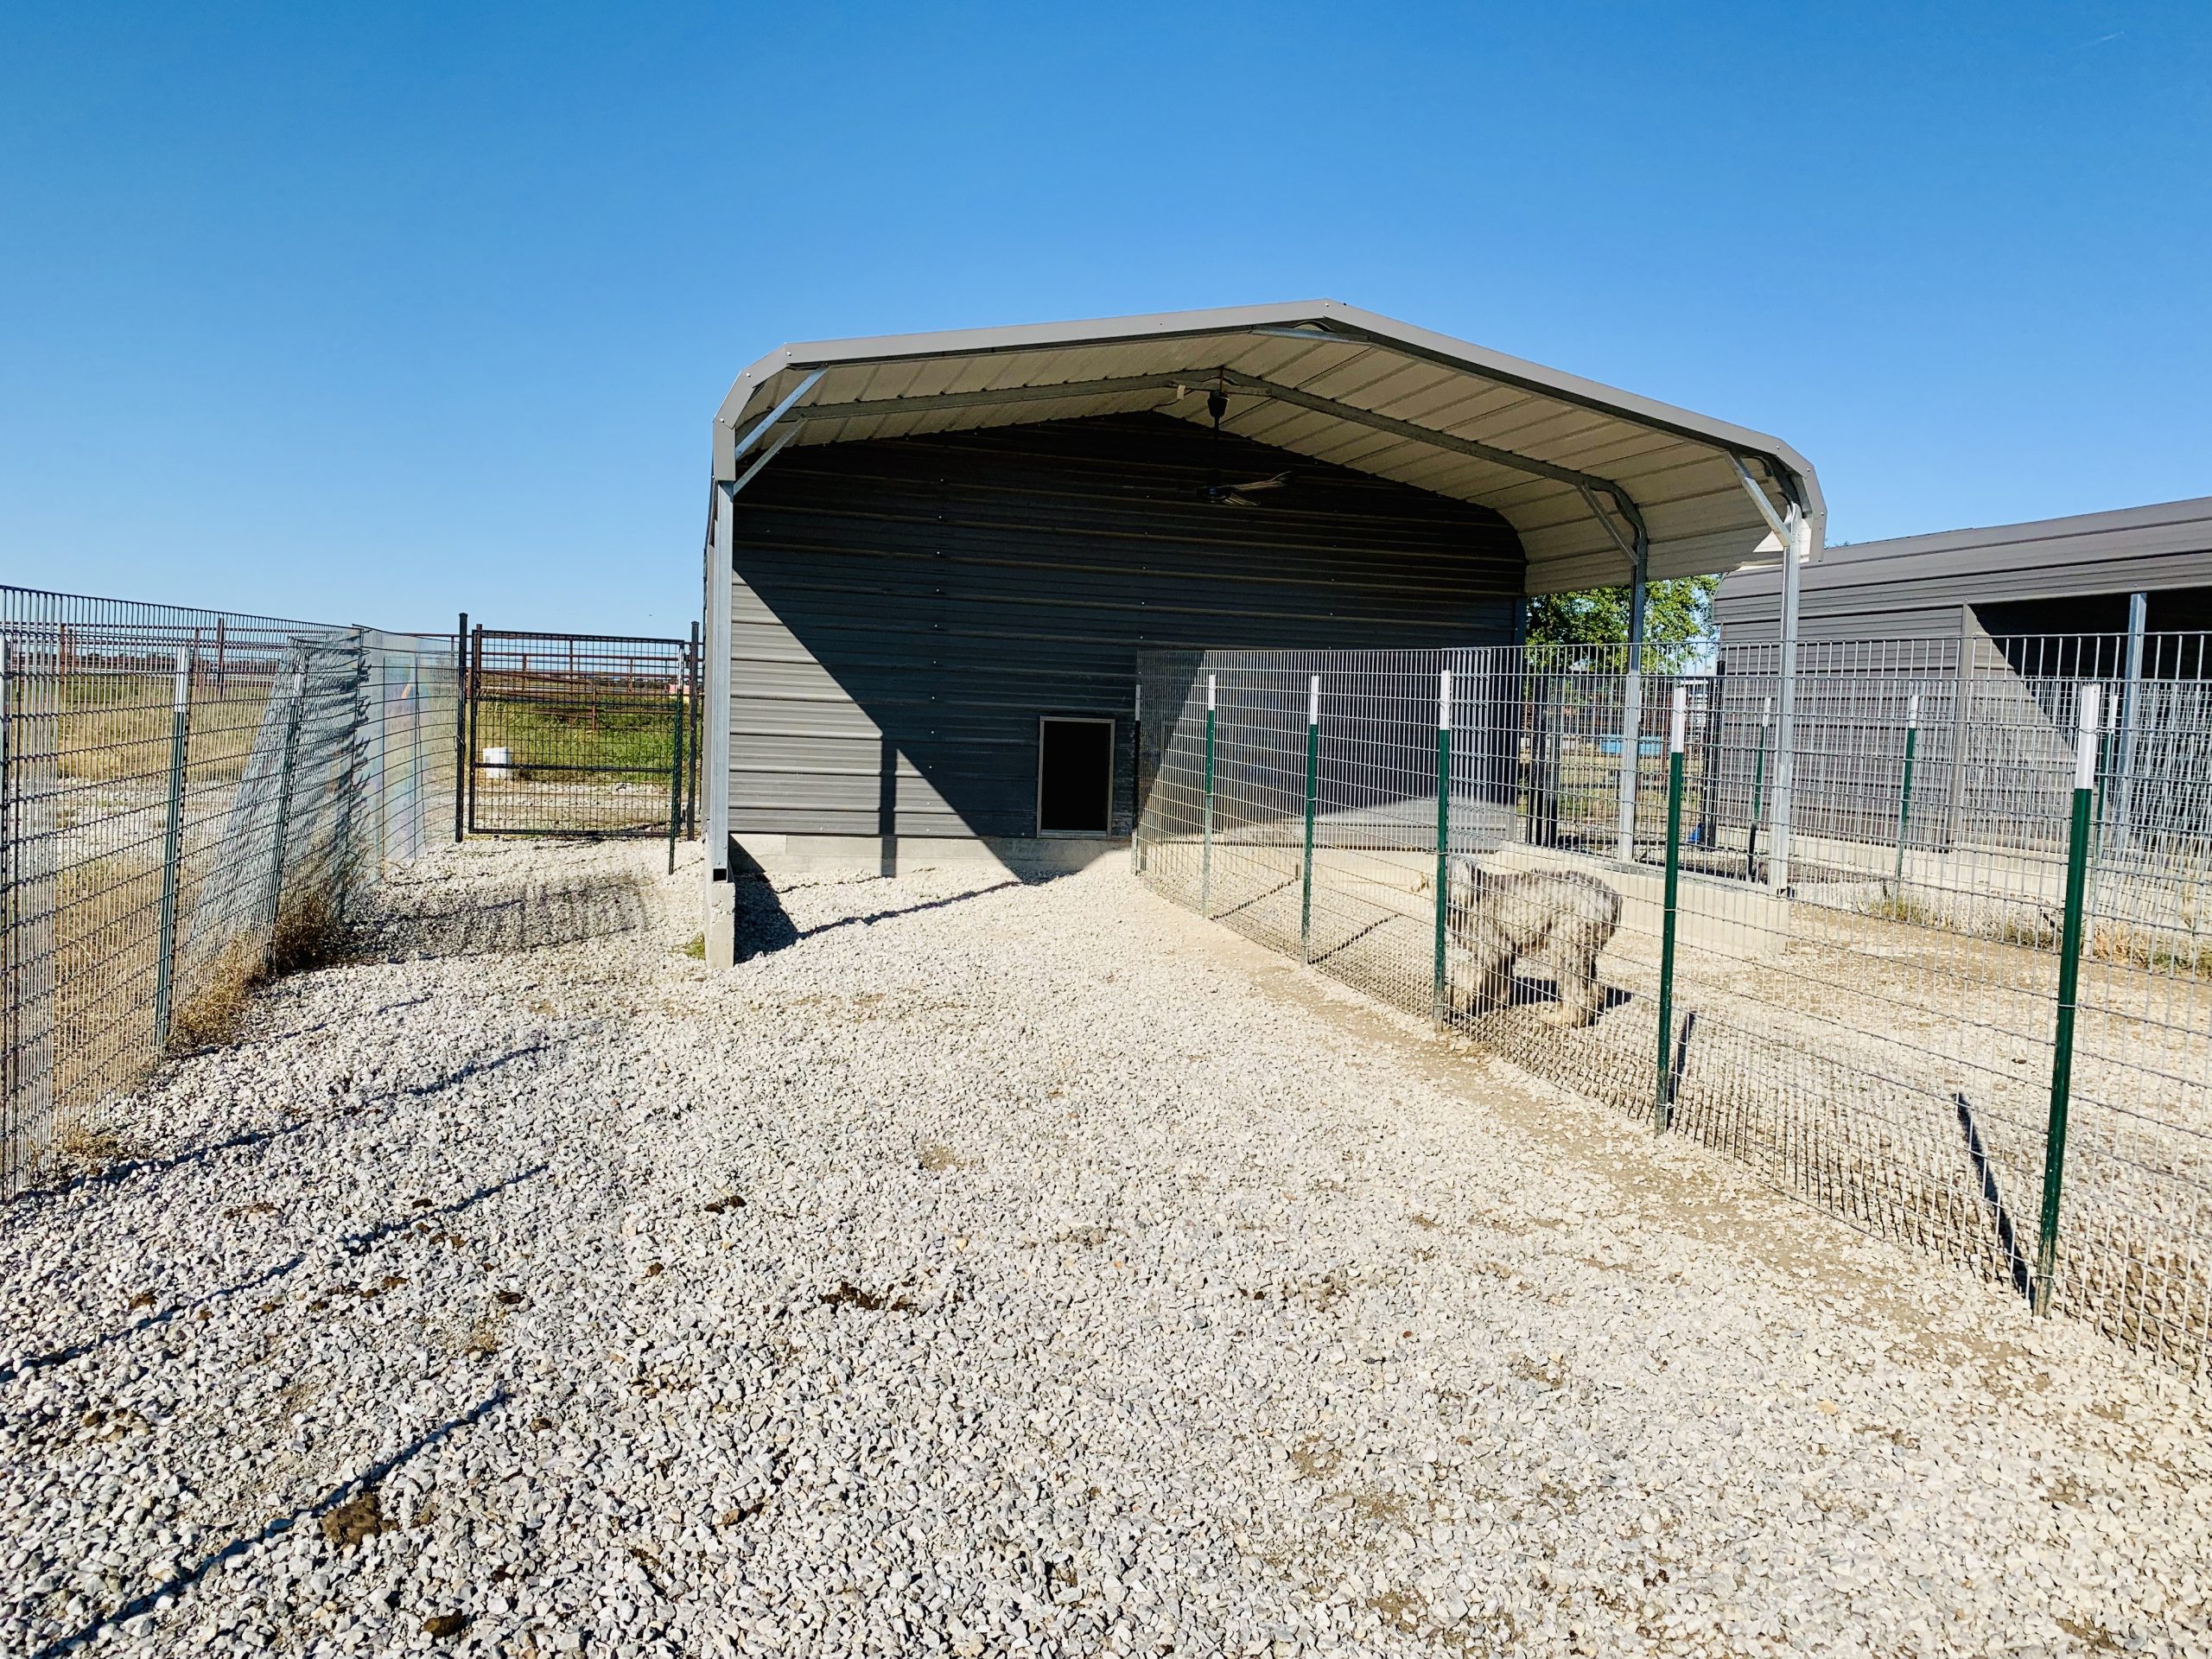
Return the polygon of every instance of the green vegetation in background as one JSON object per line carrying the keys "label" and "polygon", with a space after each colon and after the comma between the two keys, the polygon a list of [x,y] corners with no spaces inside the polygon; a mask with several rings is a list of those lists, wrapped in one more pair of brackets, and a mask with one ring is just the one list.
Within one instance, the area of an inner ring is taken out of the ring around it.
{"label": "green vegetation in background", "polygon": [[[1701,575],[1654,582],[1647,589],[1644,669],[1659,675],[1688,671],[1706,654],[1710,636],[1712,601],[1720,579],[1716,575]],[[1625,586],[1536,597],[1529,601],[1527,644],[1571,648],[1625,645],[1629,640],[1630,588]]]}
{"label": "green vegetation in background", "polygon": [[641,769],[666,775],[673,763],[677,702],[665,696],[650,702],[604,700],[594,706],[588,698],[569,702],[508,702],[486,698],[478,708],[476,739],[480,762],[484,749],[499,747],[509,748],[518,776],[527,776],[532,767],[583,766]]}

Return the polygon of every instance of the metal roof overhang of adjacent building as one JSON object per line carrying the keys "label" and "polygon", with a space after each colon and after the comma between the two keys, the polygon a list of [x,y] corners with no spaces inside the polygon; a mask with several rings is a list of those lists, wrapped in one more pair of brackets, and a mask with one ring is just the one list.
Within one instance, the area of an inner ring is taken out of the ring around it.
{"label": "metal roof overhang of adjacent building", "polygon": [[1778,552],[1786,516],[1803,512],[1814,557],[1821,544],[1825,508],[1812,467],[1777,439],[1326,300],[1321,302],[788,345],[741,374],[715,419],[715,479],[740,485],[785,445],[861,441],[1148,410],[1205,425],[1209,392],[1226,393],[1225,430],[1287,451],[1496,509],[1516,529],[1527,556],[1529,593],[1560,592],[1623,582],[1643,551],[1651,580],[1731,570]]}

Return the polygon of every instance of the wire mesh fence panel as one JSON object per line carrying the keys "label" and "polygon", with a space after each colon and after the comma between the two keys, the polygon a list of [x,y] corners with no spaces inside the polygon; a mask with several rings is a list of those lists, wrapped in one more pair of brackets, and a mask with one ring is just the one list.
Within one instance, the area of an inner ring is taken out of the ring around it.
{"label": "wire mesh fence panel", "polygon": [[0,588],[0,894],[4,894],[5,1104],[0,1121],[0,1192],[20,1187],[50,1155],[108,1128],[105,1108],[165,1052],[222,1035],[255,980],[327,939],[361,888],[426,843],[450,794],[457,682],[452,640]]}
{"label": "wire mesh fence panel", "polygon": [[[1682,672],[1630,674],[1624,652],[1546,648],[1357,653],[1211,652],[1144,658],[1137,868],[1162,893],[1560,1084],[1707,1143],[1853,1223],[2028,1291],[2049,1190],[2056,1232],[2050,1303],[2166,1357],[2202,1365],[2212,1325],[2212,948],[2202,909],[2212,832],[2212,712],[2200,642],[2156,639],[2139,649],[2105,639],[1825,642],[1801,646],[1786,767],[1775,646],[1731,647],[1694,655]],[[2080,977],[2065,1066],[2059,1046],[2062,939],[2076,799],[2086,827]],[[1794,787],[1789,890],[1777,892],[1777,800],[1785,770]],[[1680,828],[1669,837],[1669,741],[1679,694],[1681,740]],[[2054,1137],[2054,1082],[2070,1077],[2071,1135]],[[2075,790],[2083,743],[2092,747],[2089,794]],[[2082,736],[2088,704],[2115,711]]]}
{"label": "wire mesh fence panel", "polygon": [[518,632],[477,627],[468,644],[467,826],[474,834],[655,836],[681,835],[694,810],[698,710],[696,652],[687,640]]}

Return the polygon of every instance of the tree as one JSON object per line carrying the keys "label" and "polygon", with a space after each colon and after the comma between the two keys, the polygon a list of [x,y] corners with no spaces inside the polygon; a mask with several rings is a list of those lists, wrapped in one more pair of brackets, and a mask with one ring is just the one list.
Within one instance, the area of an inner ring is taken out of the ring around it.
{"label": "tree", "polygon": [[[1563,648],[1569,657],[1585,657],[1569,666],[1594,666],[1597,652],[1579,652],[1575,649],[1626,645],[1629,639],[1630,588],[1623,586],[1537,597],[1529,602],[1527,644]],[[1676,673],[1690,668],[1709,649],[1712,599],[1720,579],[1716,575],[1701,575],[1653,582],[1647,588],[1644,668],[1655,673]]]}

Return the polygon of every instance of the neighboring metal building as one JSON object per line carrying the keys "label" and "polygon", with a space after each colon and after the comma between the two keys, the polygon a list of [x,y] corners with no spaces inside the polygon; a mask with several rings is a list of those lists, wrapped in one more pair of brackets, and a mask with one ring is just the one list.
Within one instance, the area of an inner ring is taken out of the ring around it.
{"label": "neighboring metal building", "polygon": [[[2177,632],[2212,628],[2212,497],[2155,505],[1827,548],[1818,565],[1803,575],[1798,636],[1805,640],[2023,636]],[[1782,582],[1780,567],[1744,569],[1723,580],[1713,612],[1726,642],[1773,640],[1778,630]]]}
{"label": "neighboring metal building", "polygon": [[[1016,867],[1067,868],[1126,835],[1136,808],[1132,749],[1135,653],[1145,647],[1473,645],[1510,640],[1524,595],[1733,569],[1789,543],[1802,563],[1820,548],[1824,507],[1812,468],[1777,440],[1326,301],[1323,302],[785,346],[741,374],[715,422],[708,539],[707,836],[712,884],[748,855],[868,862],[985,853]],[[709,943],[727,960],[729,889],[710,886]],[[1777,828],[1786,846],[1787,779],[1778,779]]]}

